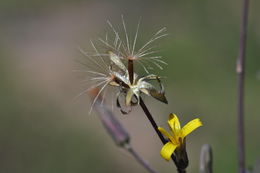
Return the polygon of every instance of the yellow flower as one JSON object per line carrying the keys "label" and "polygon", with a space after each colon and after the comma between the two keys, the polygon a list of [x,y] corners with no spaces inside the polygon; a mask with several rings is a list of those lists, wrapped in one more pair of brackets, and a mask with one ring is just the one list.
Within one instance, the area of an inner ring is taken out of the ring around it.
{"label": "yellow flower", "polygon": [[168,123],[170,128],[172,132],[172,134],[169,133],[164,129],[160,127],[158,127],[158,129],[163,135],[169,139],[169,142],[166,143],[161,150],[160,154],[166,161],[170,160],[172,154],[174,153],[175,149],[181,147],[185,141],[184,142],[185,137],[197,128],[203,125],[199,118],[193,120],[188,123],[182,128],[181,129],[180,123],[178,117],[174,114],[170,114],[169,117]]}

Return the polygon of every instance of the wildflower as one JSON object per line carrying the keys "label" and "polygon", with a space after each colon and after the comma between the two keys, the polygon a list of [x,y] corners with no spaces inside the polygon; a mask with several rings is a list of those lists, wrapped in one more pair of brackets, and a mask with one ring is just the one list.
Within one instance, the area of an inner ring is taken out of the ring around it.
{"label": "wildflower", "polygon": [[[185,145],[185,137],[197,128],[201,126],[202,126],[202,124],[200,120],[198,118],[193,120],[188,123],[182,128],[181,129],[180,123],[178,117],[174,114],[170,114],[169,117],[168,123],[169,127],[172,132],[172,134],[169,133],[164,129],[160,127],[158,127],[158,129],[163,135],[169,139],[169,142],[166,143],[161,150],[160,154],[166,161],[170,160],[171,156],[175,151],[176,154],[176,151],[185,150],[184,154],[185,152],[186,154]],[[177,155],[176,158],[178,159]]]}

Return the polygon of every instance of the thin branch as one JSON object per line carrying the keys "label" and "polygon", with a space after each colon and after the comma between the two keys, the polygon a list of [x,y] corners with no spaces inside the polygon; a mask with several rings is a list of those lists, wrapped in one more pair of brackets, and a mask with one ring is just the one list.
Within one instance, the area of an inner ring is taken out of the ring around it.
{"label": "thin branch", "polygon": [[237,60],[237,65],[236,69],[238,81],[237,82],[238,88],[237,119],[237,133],[238,139],[237,143],[238,147],[238,165],[239,173],[245,173],[245,145],[244,124],[244,88],[245,68],[246,49],[247,29],[248,18],[249,4],[249,0],[243,0],[243,6],[241,18],[240,35],[240,43],[239,54]]}

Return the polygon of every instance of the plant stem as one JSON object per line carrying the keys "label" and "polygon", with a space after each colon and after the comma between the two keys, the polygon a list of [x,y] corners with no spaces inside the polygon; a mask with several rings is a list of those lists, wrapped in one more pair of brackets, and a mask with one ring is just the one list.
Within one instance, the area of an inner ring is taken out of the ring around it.
{"label": "plant stem", "polygon": [[130,145],[128,145],[126,146],[125,147],[130,154],[134,157],[136,161],[140,163],[148,172],[153,173],[159,173],[155,170],[144,160],[143,159]]}
{"label": "plant stem", "polygon": [[[166,140],[158,129],[158,127],[151,114],[147,107],[143,101],[141,97],[140,98],[140,105],[143,110],[145,114],[149,120],[153,127],[160,139],[163,144],[165,144],[169,141]],[[178,173],[186,173],[186,170],[181,168],[178,168],[178,163],[177,165],[176,157],[173,155],[171,155],[171,157],[177,168]]]}
{"label": "plant stem", "polygon": [[158,127],[152,116],[150,112],[143,101],[141,97],[140,100],[140,105],[144,112],[147,117],[152,125],[154,129],[159,137],[163,144],[165,144],[169,141],[166,140],[158,129]]}
{"label": "plant stem", "polygon": [[238,172],[241,173],[245,173],[245,145],[244,124],[244,88],[245,68],[246,43],[247,33],[248,14],[249,8],[249,0],[243,0],[243,7],[241,16],[240,37],[240,43],[239,54],[237,60],[237,65],[236,69],[238,81],[237,80],[238,89],[237,118],[237,122],[238,148]]}
{"label": "plant stem", "polygon": [[133,60],[129,59],[128,62],[128,66],[129,80],[131,84],[133,84],[134,72],[134,65]]}

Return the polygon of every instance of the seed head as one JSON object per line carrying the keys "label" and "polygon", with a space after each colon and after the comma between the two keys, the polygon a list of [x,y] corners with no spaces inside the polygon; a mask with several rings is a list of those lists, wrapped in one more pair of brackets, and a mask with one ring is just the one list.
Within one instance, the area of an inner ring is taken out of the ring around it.
{"label": "seed head", "polygon": [[[106,50],[101,51],[94,42],[90,41],[91,44],[94,50],[94,53],[88,53],[79,48],[80,52],[87,58],[88,62],[83,64],[89,69],[81,71],[89,74],[90,79],[84,81],[92,85],[80,93],[79,96],[96,87],[101,87],[93,100],[90,111],[91,113],[93,106],[101,94],[105,97],[107,88],[113,88],[117,94],[115,93],[117,105],[121,110],[122,113],[127,113],[131,111],[131,107],[138,104],[142,93],[143,94],[153,97],[162,102],[167,103],[163,86],[161,82],[161,77],[157,75],[152,74],[147,70],[151,67],[145,62],[141,62],[144,60],[150,62],[161,69],[163,69],[160,64],[167,64],[163,61],[162,61],[160,56],[151,56],[156,52],[153,48],[152,43],[162,37],[166,36],[165,28],[161,29],[153,35],[151,39],[138,49],[136,49],[136,44],[138,37],[140,22],[139,20],[133,42],[129,37],[123,15],[122,18],[122,22],[124,37],[120,36],[119,32],[115,28],[109,20],[107,22],[113,34],[112,41],[109,39],[107,33],[105,39],[98,38],[98,41],[105,46]],[[136,62],[141,65],[147,74],[146,76],[141,77],[135,72],[134,65]],[[160,87],[158,91],[149,81],[157,81]],[[128,109],[129,111],[123,110],[124,104]],[[123,97],[123,99],[119,98]]]}

